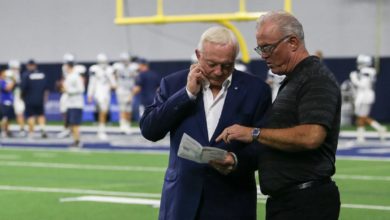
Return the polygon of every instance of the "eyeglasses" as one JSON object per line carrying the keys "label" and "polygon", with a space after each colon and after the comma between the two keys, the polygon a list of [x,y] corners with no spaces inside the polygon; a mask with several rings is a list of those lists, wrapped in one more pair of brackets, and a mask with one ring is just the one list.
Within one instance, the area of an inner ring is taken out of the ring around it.
{"label": "eyeglasses", "polygon": [[288,35],[282,38],[278,41],[277,42],[272,44],[269,44],[262,46],[259,45],[253,49],[261,56],[266,54],[267,55],[271,55],[274,49],[282,42],[288,38],[292,37],[290,36],[292,35]]}

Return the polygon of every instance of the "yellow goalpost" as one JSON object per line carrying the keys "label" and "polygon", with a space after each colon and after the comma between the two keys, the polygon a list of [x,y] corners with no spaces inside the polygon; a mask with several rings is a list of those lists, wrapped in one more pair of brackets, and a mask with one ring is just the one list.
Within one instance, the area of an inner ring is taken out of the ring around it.
{"label": "yellow goalpost", "polygon": [[[163,0],[157,0],[157,10],[156,15],[152,16],[136,17],[126,17],[124,14],[124,0],[116,0],[116,13],[115,24],[120,25],[148,24],[159,24],[178,23],[201,22],[209,22],[218,23],[230,29],[235,35],[239,43],[242,56],[242,62],[248,63],[250,60],[249,52],[244,38],[239,30],[231,21],[239,21],[241,22],[257,20],[264,12],[246,12],[246,0],[239,0],[239,11],[234,13],[205,14],[183,15],[165,15],[163,11]],[[290,12],[291,12],[291,0],[284,0],[284,10]]]}

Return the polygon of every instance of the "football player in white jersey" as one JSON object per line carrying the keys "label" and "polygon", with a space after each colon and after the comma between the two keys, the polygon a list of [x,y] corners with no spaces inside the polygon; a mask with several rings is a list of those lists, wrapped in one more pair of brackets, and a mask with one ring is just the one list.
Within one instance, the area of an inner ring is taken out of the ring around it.
{"label": "football player in white jersey", "polygon": [[72,62],[68,62],[66,66],[64,66],[64,71],[66,75],[63,84],[63,91],[67,96],[65,103],[67,111],[66,114],[66,123],[69,127],[72,133],[73,138],[74,142],[70,147],[81,147],[80,138],[80,133],[79,128],[82,121],[82,112],[84,105],[84,94],[85,88],[84,79],[82,75],[80,74],[79,70],[75,68],[74,64]]}
{"label": "football player in white jersey", "polygon": [[[59,82],[60,90],[64,89],[63,88],[63,83],[68,75],[69,70],[76,72],[81,76],[84,78],[85,76],[86,71],[86,67],[84,65],[76,64],[75,63],[75,57],[74,55],[70,53],[66,53],[63,57],[62,74],[62,76]],[[67,112],[67,101],[68,95],[66,92],[62,91],[59,104],[59,109],[61,114],[62,114],[64,122],[64,130],[57,134],[57,138],[61,138],[68,137],[69,136],[71,132],[68,126],[66,118],[67,118],[66,114]]]}
{"label": "football player in white jersey", "polygon": [[18,123],[20,130],[19,136],[22,137],[26,136],[25,127],[25,117],[24,119],[25,104],[21,96],[21,91],[20,87],[21,79],[21,63],[17,60],[10,60],[8,63],[8,68],[6,71],[6,78],[11,79],[15,82],[15,86],[13,92],[14,98],[13,105],[17,123]]}
{"label": "football player in white jersey", "polygon": [[88,103],[94,101],[97,108],[98,114],[98,138],[102,140],[107,140],[107,135],[105,129],[107,119],[107,115],[111,99],[111,90],[116,88],[116,81],[114,75],[114,70],[109,64],[107,56],[102,53],[97,55],[97,64],[93,65],[89,68],[89,73],[88,98]]}
{"label": "football player in white jersey", "polygon": [[120,114],[119,121],[120,128],[123,133],[129,134],[130,132],[132,105],[132,101],[133,97],[132,90],[135,84],[135,81],[138,74],[138,64],[130,62],[130,57],[128,53],[122,53],[120,56],[120,61],[113,64],[114,72],[117,82],[116,95],[119,107]]}
{"label": "football player in white jersey", "polygon": [[355,88],[354,107],[354,112],[356,116],[357,134],[357,141],[361,142],[365,142],[364,132],[365,134],[365,126],[368,125],[372,126],[378,133],[381,140],[385,140],[386,128],[370,117],[369,116],[371,108],[375,100],[375,95],[374,86],[376,79],[376,70],[372,66],[372,57],[365,55],[359,55],[357,58],[357,70],[350,73],[350,79]]}

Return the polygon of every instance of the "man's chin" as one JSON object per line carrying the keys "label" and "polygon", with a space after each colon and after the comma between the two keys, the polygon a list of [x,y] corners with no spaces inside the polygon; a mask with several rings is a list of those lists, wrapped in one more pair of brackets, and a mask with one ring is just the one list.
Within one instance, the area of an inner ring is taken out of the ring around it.
{"label": "man's chin", "polygon": [[281,75],[281,74],[278,68],[277,68],[273,66],[268,66],[272,73],[279,75]]}
{"label": "man's chin", "polygon": [[213,87],[222,87],[223,82],[210,80],[210,86]]}

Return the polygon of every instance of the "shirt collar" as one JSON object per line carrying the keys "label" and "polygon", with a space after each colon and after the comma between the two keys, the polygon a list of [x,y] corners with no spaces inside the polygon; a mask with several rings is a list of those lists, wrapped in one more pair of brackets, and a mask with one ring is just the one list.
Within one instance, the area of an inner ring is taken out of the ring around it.
{"label": "shirt collar", "polygon": [[[225,91],[230,87],[232,79],[232,74],[230,74],[230,76],[223,82],[222,87]],[[204,83],[203,81],[203,89],[205,90],[209,89],[210,85],[210,82],[209,81],[205,81]]]}

